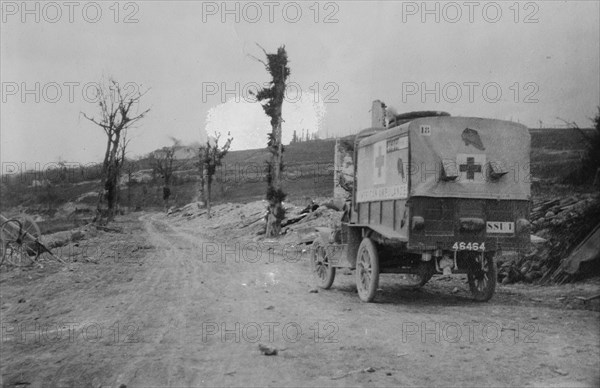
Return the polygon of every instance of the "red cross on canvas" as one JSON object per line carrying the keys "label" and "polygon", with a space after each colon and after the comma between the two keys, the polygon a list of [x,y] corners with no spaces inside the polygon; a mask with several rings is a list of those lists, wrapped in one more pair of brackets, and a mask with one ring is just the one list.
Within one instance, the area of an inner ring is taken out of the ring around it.
{"label": "red cross on canvas", "polygon": [[460,172],[466,172],[467,178],[469,180],[474,180],[475,178],[475,173],[481,173],[483,167],[479,164],[475,164],[475,158],[473,157],[467,157],[467,161],[466,164],[462,164],[459,166],[460,170]]}

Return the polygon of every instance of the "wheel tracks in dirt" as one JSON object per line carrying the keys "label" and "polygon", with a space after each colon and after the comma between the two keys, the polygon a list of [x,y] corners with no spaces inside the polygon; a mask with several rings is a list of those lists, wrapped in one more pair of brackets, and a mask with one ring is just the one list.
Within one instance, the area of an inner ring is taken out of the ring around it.
{"label": "wheel tracks in dirt", "polygon": [[[197,255],[203,240],[197,236],[168,224],[157,216],[146,220],[156,245],[165,249],[192,251],[192,255],[184,253],[179,256],[192,268],[206,273],[210,278],[205,281],[202,290],[203,301],[212,305],[206,307],[205,320],[228,325],[267,321],[279,321],[283,324],[289,320],[301,323],[306,333],[310,325],[299,314],[292,312],[297,305],[296,298],[300,295],[308,295],[308,285],[298,280],[291,281],[294,269],[280,263],[252,263],[231,261],[212,263],[203,262]],[[264,359],[254,357],[258,352],[254,343],[232,343],[228,341],[201,341],[195,334],[200,332],[199,321],[190,322],[194,327],[187,329],[193,336],[186,339],[197,347],[186,352],[190,360],[180,360],[180,366],[195,374],[179,381],[188,385],[203,385],[207,381],[223,381],[243,385],[251,378],[254,384],[273,384],[271,373],[265,373],[264,368],[272,363],[282,366],[286,358]],[[259,285],[265,272],[285,276],[286,289],[275,284],[269,285]],[[312,370],[313,366],[286,373],[279,382],[287,381],[290,386],[301,380],[307,370]],[[311,352],[309,349],[315,346],[314,342],[301,344],[296,351],[302,353]],[[316,305],[307,312],[316,319],[323,313]],[[264,312],[269,303],[277,304],[277,310]],[[134,384],[140,381],[138,376],[130,375]],[[181,284],[180,287],[198,287],[197,281],[195,285]],[[183,313],[182,320],[191,317]],[[308,365],[312,365],[314,361],[308,361]],[[198,371],[203,371],[202,375],[197,375]],[[210,302],[220,300],[216,304]],[[242,375],[232,376],[237,373]]]}
{"label": "wheel tracks in dirt", "polygon": [[[212,301],[227,299],[232,296],[232,291],[225,286],[232,276],[232,272],[240,273],[238,266],[230,263],[222,265],[210,265],[201,261],[197,254],[201,248],[202,239],[179,230],[160,219],[160,215],[146,215],[140,219],[144,224],[148,238],[155,247],[154,258],[151,262],[154,267],[146,281],[136,287],[133,295],[143,296],[128,308],[127,315],[133,318],[142,311],[141,318],[152,319],[153,313],[160,311],[160,317],[169,317],[158,320],[145,335],[151,337],[151,341],[145,341],[137,351],[138,358],[129,363],[117,378],[117,382],[124,381],[134,385],[179,385],[194,386],[203,383],[206,367],[198,366],[205,362],[212,367],[211,374],[222,376],[228,372],[226,363],[219,365],[205,355],[213,351],[220,352],[221,345],[216,347],[201,343],[201,321],[219,321],[222,308],[213,306],[198,306],[197,301],[208,303]],[[156,301],[156,289],[164,286],[166,294]]]}
{"label": "wheel tracks in dirt", "polygon": [[144,282],[135,287],[134,295],[139,295],[140,299],[128,308],[127,315],[133,318],[142,311],[140,319],[153,322],[145,328],[143,347],[136,351],[138,357],[126,365],[117,378],[117,382],[125,382],[136,385],[153,384],[173,386],[174,385],[187,385],[194,380],[194,376],[185,376],[181,368],[183,348],[188,344],[186,338],[190,333],[185,326],[187,308],[195,283],[190,275],[194,268],[189,259],[172,242],[172,232],[166,224],[155,219],[157,215],[145,215],[140,218],[150,241],[155,247],[153,265],[150,275]]}

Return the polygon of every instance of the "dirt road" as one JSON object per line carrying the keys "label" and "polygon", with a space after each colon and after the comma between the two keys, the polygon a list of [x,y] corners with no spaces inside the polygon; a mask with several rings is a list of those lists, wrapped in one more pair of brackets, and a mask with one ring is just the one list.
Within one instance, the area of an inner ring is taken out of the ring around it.
{"label": "dirt road", "polygon": [[[53,387],[114,386],[351,386],[599,386],[599,312],[555,305],[554,288],[501,287],[492,301],[483,305],[471,301],[463,278],[434,279],[420,291],[401,289],[397,276],[383,276],[376,304],[361,304],[355,292],[353,272],[338,274],[332,291],[309,292],[314,288],[306,257],[290,252],[280,256],[278,248],[254,250],[252,246],[227,240],[227,235],[211,242],[202,233],[158,214],[144,214],[138,220],[131,216],[121,222],[128,233],[104,233],[89,242],[98,246],[123,242],[113,260],[93,260],[99,251],[88,252],[67,267],[48,263],[44,268],[0,273],[0,308],[2,325],[1,372],[3,386]],[[279,350],[277,355],[267,356],[260,353],[259,344]]]}

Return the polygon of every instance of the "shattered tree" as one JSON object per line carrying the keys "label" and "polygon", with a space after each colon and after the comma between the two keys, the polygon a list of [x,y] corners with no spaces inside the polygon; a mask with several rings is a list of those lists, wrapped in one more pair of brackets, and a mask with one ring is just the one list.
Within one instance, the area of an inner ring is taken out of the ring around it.
{"label": "shattered tree", "polygon": [[177,150],[181,145],[181,141],[171,136],[172,145],[168,147],[164,147],[157,151],[153,152],[150,156],[151,163],[153,170],[161,176],[163,180],[163,198],[165,209],[168,209],[169,199],[172,193],[171,186],[173,174],[181,168],[185,163],[185,161],[181,161],[177,159],[175,154]]}
{"label": "shattered tree", "polygon": [[279,235],[281,230],[281,223],[285,216],[285,212],[282,203],[286,196],[282,188],[283,155],[284,149],[282,143],[282,107],[286,85],[286,81],[290,74],[287,53],[284,46],[279,47],[276,54],[269,54],[260,46],[266,57],[266,62],[258,58],[254,58],[265,65],[266,69],[272,77],[270,87],[259,90],[256,97],[260,101],[265,112],[270,118],[272,131],[268,136],[268,149],[271,154],[271,158],[267,163],[266,179],[268,184],[266,198],[269,203],[266,231],[266,235],[271,237]]}
{"label": "shattered tree", "polygon": [[206,150],[206,146],[201,145],[198,149],[198,160],[196,163],[196,167],[198,168],[200,179],[200,184],[199,193],[200,201],[204,204],[206,204],[205,185],[206,180],[205,175],[205,164]]}
{"label": "shattered tree", "polygon": [[[120,159],[116,162],[119,166],[119,174],[117,174],[117,182],[120,175],[120,171],[126,171],[128,174],[128,206],[132,205],[131,204],[131,190],[130,186],[132,170],[133,168],[132,163],[128,162],[126,158],[127,148],[131,140],[127,135],[127,129],[122,131],[122,136],[117,154],[120,155]],[[118,209],[122,201],[120,186],[121,185],[117,184],[116,189],[116,208]]]}
{"label": "shattered tree", "polygon": [[[151,109],[147,109],[136,115],[132,110],[137,104],[145,93],[136,92],[128,93],[115,81],[111,79],[107,82],[100,82],[97,93],[100,114],[98,118],[82,113],[85,118],[103,129],[107,137],[105,155],[102,166],[102,177],[101,182],[104,189],[108,209],[107,214],[107,221],[113,221],[118,197],[118,181],[127,143],[125,133],[132,125],[144,117]],[[101,214],[100,207],[103,196],[99,195],[98,210]]]}
{"label": "shattered tree", "polygon": [[206,195],[207,215],[209,219],[211,216],[211,194],[213,178],[217,167],[221,165],[222,160],[229,150],[233,139],[228,133],[228,139],[222,147],[219,147],[219,141],[221,134],[216,132],[213,141],[209,138],[207,141],[206,146],[200,148],[201,153],[203,151],[205,155],[201,156],[202,171],[206,173]]}

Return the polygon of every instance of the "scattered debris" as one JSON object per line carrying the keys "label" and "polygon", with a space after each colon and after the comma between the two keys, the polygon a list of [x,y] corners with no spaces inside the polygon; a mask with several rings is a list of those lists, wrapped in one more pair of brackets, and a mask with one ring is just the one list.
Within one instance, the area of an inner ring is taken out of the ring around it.
{"label": "scattered debris", "polygon": [[543,244],[543,243],[547,242],[547,240],[538,236],[534,235],[531,235],[530,238],[530,242],[533,244]]}
{"label": "scattered debris", "polygon": [[311,200],[309,204],[303,209],[300,212],[300,214],[304,214],[305,215],[309,213],[311,213],[316,210],[319,206],[318,204],[313,201],[315,200]]}
{"label": "scattered debris", "polygon": [[262,344],[258,344],[259,349],[262,354],[267,356],[271,356],[279,354],[277,348],[263,345]]}
{"label": "scattered debris", "polygon": [[[600,195],[596,193],[576,194],[564,198],[556,198],[534,201],[533,208],[531,212],[532,232],[531,240],[533,250],[528,254],[520,257],[516,256],[504,257],[498,261],[498,280],[503,284],[522,282],[556,283],[560,284],[578,279],[580,275],[591,271],[579,267],[590,266],[600,255],[598,251],[594,230],[598,233],[600,221]],[[592,248],[588,247],[587,241]]]}
{"label": "scattered debris", "polygon": [[593,300],[598,299],[600,299],[600,294],[595,295],[590,297],[585,297],[579,296],[575,298],[582,301],[583,301],[584,305],[588,303]]}
{"label": "scattered debris", "polygon": [[554,368],[553,371],[558,374],[562,376],[567,376],[569,373],[563,370],[556,368]]}
{"label": "scattered debris", "polygon": [[597,260],[600,256],[600,222],[590,234],[575,248],[567,258],[562,261],[560,266],[552,275],[552,279],[558,278],[565,273],[571,275],[575,275],[579,272],[581,264],[595,260]]}
{"label": "scattered debris", "polygon": [[297,223],[298,222],[304,219],[307,215],[308,214],[302,214],[298,215],[287,217],[286,218],[282,220],[281,225],[282,227]]}
{"label": "scattered debris", "polygon": [[115,227],[109,227],[96,224],[93,224],[93,225],[96,229],[101,230],[105,232],[112,233],[123,233],[123,231],[121,228]]}

